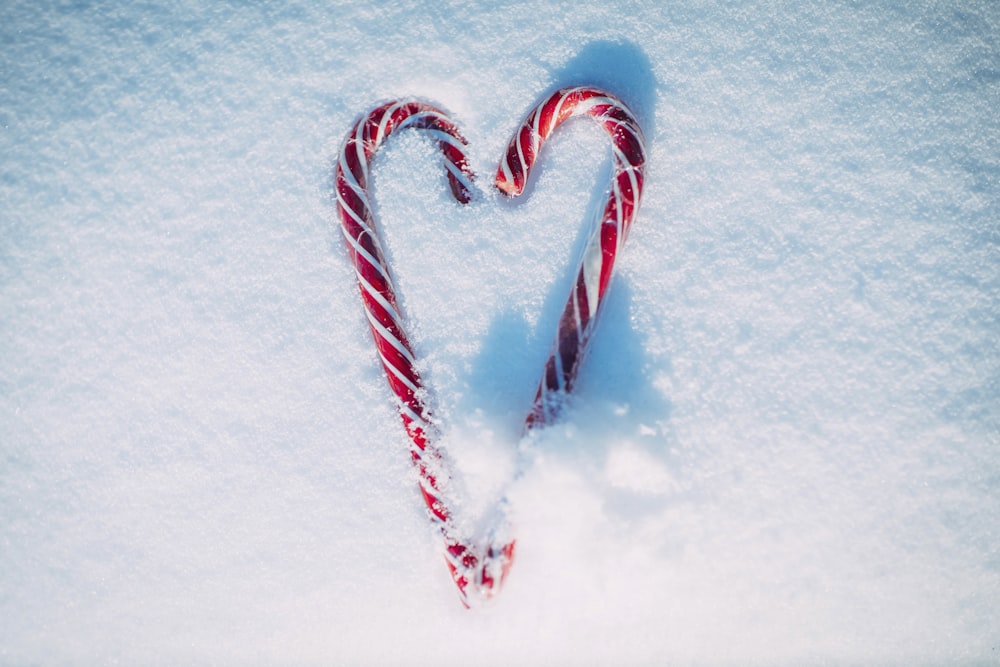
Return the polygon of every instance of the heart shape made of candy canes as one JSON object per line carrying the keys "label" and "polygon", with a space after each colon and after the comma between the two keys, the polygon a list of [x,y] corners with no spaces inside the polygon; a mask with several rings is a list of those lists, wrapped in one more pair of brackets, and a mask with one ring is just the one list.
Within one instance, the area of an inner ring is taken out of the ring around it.
{"label": "heart shape made of candy canes", "polygon": [[[463,205],[471,200],[473,174],[467,162],[467,142],[444,111],[414,99],[381,104],[359,119],[345,139],[335,170],[335,196],[338,215],[378,353],[411,444],[410,454],[418,473],[419,487],[431,521],[443,543],[444,558],[465,606],[497,594],[513,561],[515,543],[503,512],[490,536],[477,540],[459,531],[448,493],[450,474],[444,451],[435,444],[440,436],[427,405],[426,390],[415,368],[415,357],[397,304],[396,293],[374,217],[369,188],[369,168],[378,149],[394,131],[408,127],[426,130],[438,141],[453,196]],[[564,396],[572,389],[580,362],[596,321],[617,257],[639,208],[645,164],[644,138],[635,116],[619,98],[594,87],[573,87],[555,91],[531,111],[515,133],[496,172],[495,185],[505,196],[520,196],[544,141],[563,122],[576,115],[588,115],[606,130],[612,141],[612,175],[606,202],[592,226],[569,298],[560,317],[554,343],[524,425],[525,434],[554,421]]]}

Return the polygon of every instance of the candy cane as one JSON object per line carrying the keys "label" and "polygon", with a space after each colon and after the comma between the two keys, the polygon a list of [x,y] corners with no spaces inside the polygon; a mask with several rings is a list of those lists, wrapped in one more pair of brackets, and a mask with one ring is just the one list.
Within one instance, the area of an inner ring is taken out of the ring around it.
{"label": "candy cane", "polygon": [[372,211],[369,189],[369,168],[375,153],[394,131],[407,127],[421,128],[430,132],[442,152],[453,196],[461,203],[469,202],[473,176],[467,161],[465,140],[444,112],[430,105],[415,101],[396,101],[379,106],[357,122],[345,140],[336,168],[335,181],[337,209],[350,257],[354,265],[368,322],[390,387],[398,400],[397,406],[410,442],[411,458],[418,472],[419,487],[430,518],[443,542],[445,560],[464,604],[469,605],[471,592],[487,598],[498,590],[513,557],[514,543],[478,545],[459,535],[447,493],[450,476],[444,454],[433,444],[439,434],[425,401],[425,391],[416,369],[413,349],[405,333],[394,287]]}
{"label": "candy cane", "polygon": [[573,288],[559,321],[556,337],[531,409],[525,423],[525,432],[554,421],[566,393],[572,389],[580,362],[597,321],[599,308],[611,277],[617,255],[637,214],[641,193],[645,163],[644,139],[639,124],[627,106],[616,97],[596,88],[576,87],[558,90],[531,111],[511,140],[496,175],[496,187],[511,198],[521,194],[543,143],[562,122],[574,116],[586,114],[602,125],[612,139],[612,172],[609,193],[586,245]]}

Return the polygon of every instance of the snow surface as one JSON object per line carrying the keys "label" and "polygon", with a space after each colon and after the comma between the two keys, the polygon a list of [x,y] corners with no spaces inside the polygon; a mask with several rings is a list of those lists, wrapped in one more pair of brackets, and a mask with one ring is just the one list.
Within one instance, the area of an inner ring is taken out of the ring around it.
{"label": "snow surface", "polygon": [[[1000,660],[1000,4],[993,2],[493,2],[37,2],[14,0],[4,6],[0,42],[0,653],[1,664],[628,665],[700,664],[993,665]],[[603,85],[630,102],[644,125],[651,151],[645,195],[570,409],[531,445],[524,474],[510,490],[520,549],[506,589],[490,607],[470,612],[460,606],[421,507],[403,433],[379,368],[328,195],[333,157],[353,119],[377,102],[412,94],[449,108],[469,139],[482,193],[465,209],[451,202],[432,144],[417,132],[395,136],[376,162],[377,202],[416,347],[473,514],[490,506],[512,473],[519,435],[571,276],[585,211],[599,199],[609,163],[606,137],[583,119],[564,126],[546,149],[530,197],[505,203],[487,188],[501,150],[522,115],[547,91],[576,82]]]}

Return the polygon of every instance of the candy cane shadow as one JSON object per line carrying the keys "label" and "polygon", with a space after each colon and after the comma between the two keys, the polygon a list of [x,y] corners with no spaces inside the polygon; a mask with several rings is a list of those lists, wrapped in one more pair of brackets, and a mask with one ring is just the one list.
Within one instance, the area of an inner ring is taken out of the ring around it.
{"label": "candy cane shadow", "polygon": [[[542,364],[549,350],[551,329],[540,322],[545,340],[516,312],[503,312],[494,319],[469,376],[470,393],[465,396],[463,409],[479,415],[494,431],[493,441],[476,443],[484,451],[480,466],[487,457],[502,464],[504,479],[475,474],[463,476],[473,495],[486,490],[473,509],[483,513],[502,494],[507,503],[529,582],[564,555],[563,574],[569,588],[589,579],[583,573],[595,564],[574,554],[574,547],[593,543],[609,525],[623,525],[646,516],[655,517],[685,493],[675,452],[676,437],[670,424],[673,405],[653,379],[666,360],[649,356],[646,337],[632,325],[631,314],[642,306],[634,302],[632,282],[626,275],[616,275],[605,297],[600,318],[580,367],[576,384],[556,422],[521,439],[524,416],[532,404]],[[501,458],[498,446],[510,446],[513,460]],[[601,507],[596,513],[582,511],[575,502]],[[560,292],[552,301],[564,301],[566,295]],[[512,575],[516,580],[520,573],[516,566]],[[581,498],[580,488],[589,489]],[[490,489],[479,486],[485,480]]]}
{"label": "candy cane shadow", "polygon": [[[456,413],[463,416],[451,431],[461,437],[475,434],[473,440],[448,443],[455,447],[457,469],[465,492],[465,506],[481,529],[492,527],[497,500],[505,496],[515,525],[525,529],[524,520],[529,514],[535,530],[548,531],[544,526],[575,514],[563,501],[568,492],[558,480],[586,479],[601,499],[605,518],[653,516],[669,503],[678,489],[676,466],[671,454],[674,437],[670,424],[672,405],[653,379],[666,362],[662,355],[650,360],[646,337],[632,325],[632,313],[642,306],[634,304],[632,282],[625,274],[615,275],[602,303],[601,316],[582,360],[573,392],[568,395],[558,420],[550,426],[533,430],[527,438],[522,438],[525,417],[530,409],[569,284],[552,288],[546,313],[532,327],[524,313],[514,310],[501,311],[493,320],[467,373],[467,389],[458,401]],[[579,536],[558,538],[558,531],[549,535],[563,546],[575,542]],[[567,257],[567,274],[578,263]],[[541,516],[535,511],[543,502],[548,509]]]}
{"label": "candy cane shadow", "polygon": [[[651,359],[645,336],[633,326],[632,313],[642,307],[633,302],[632,282],[626,275],[615,275],[605,297],[599,320],[580,366],[574,389],[568,397],[559,419],[549,428],[553,431],[538,438],[538,444],[553,454],[586,457],[586,463],[601,466],[612,449],[626,443],[643,449],[657,459],[664,455],[673,437],[669,422],[673,408],[669,398],[654,382],[655,371],[670,363],[661,356]],[[529,403],[534,391],[534,386],[524,400]]]}
{"label": "candy cane shadow", "polygon": [[[522,440],[524,418],[531,406],[539,379],[539,371],[549,350],[551,332],[544,319],[533,330],[523,315],[509,310],[495,317],[468,374],[469,391],[460,399],[459,414],[476,415],[474,423],[491,431],[491,438],[477,442],[483,456],[468,470],[461,466],[470,493],[487,492],[472,505],[481,513],[501,494],[512,492],[511,500],[518,501],[517,485],[535,466],[539,456],[584,475],[603,488],[607,514],[633,517],[659,511],[675,489],[670,452],[674,437],[670,424],[672,402],[654,382],[654,370],[668,363],[661,357],[650,360],[644,335],[632,326],[633,290],[629,278],[615,275],[603,303],[601,317],[582,361],[574,390],[568,395],[559,419],[553,425],[535,430]],[[499,447],[507,447],[509,457],[492,476],[477,473],[475,466],[501,463]],[[565,294],[554,291],[553,302],[565,302]]]}

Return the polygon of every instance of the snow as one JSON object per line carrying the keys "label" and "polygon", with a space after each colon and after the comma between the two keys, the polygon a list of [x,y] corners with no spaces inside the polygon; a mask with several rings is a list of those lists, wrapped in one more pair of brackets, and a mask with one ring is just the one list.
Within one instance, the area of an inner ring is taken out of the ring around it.
{"label": "snow", "polygon": [[[15,3],[5,6],[0,53],[0,658],[2,664],[843,665],[994,664],[1000,655],[1000,49],[1000,6],[992,2],[781,3],[528,2],[260,3]],[[600,84],[628,100],[646,129],[650,159],[644,198],[572,401],[561,421],[525,444],[522,476],[508,489],[519,552],[504,592],[486,609],[463,610],[435,548],[328,197],[333,157],[352,120],[379,101],[413,95],[448,108],[469,140],[480,191],[466,208],[452,203],[430,141],[415,131],[394,136],[375,164],[377,202],[413,339],[473,516],[486,511],[515,473],[520,433],[584,237],[581,225],[609,169],[606,137],[584,120],[568,124],[551,140],[527,198],[508,203],[487,188],[501,150],[524,113],[550,89],[574,83]]]}

